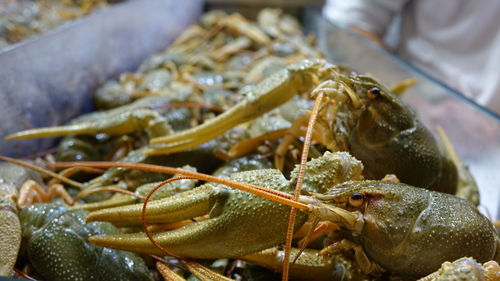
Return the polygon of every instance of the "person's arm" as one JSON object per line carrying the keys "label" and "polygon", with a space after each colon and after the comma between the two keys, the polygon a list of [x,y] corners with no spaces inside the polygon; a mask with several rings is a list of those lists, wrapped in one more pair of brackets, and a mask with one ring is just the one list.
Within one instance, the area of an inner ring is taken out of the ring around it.
{"label": "person's arm", "polygon": [[354,32],[370,40],[383,47],[386,47],[383,37],[387,28],[395,15],[400,13],[403,8],[410,0],[328,0],[323,10],[323,14],[332,21],[341,26],[349,28]]}

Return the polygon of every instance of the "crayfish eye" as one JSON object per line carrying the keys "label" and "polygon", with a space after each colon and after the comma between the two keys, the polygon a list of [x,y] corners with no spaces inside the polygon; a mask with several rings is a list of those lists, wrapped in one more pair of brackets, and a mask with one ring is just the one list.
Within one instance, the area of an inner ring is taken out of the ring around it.
{"label": "crayfish eye", "polygon": [[374,99],[378,97],[381,93],[379,88],[375,87],[371,88],[368,92],[368,97],[372,99]]}
{"label": "crayfish eye", "polygon": [[349,200],[349,204],[354,207],[360,207],[363,203],[364,199],[364,195],[363,194],[358,192],[354,192],[350,197]]}

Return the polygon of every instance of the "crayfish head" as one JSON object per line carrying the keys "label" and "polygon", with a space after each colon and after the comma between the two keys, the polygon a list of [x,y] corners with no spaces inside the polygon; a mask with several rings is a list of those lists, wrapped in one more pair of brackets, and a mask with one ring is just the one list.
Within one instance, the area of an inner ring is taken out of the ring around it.
{"label": "crayfish head", "polygon": [[[314,195],[314,197],[324,204],[347,211],[354,215],[359,216],[358,220],[362,219],[363,225],[362,229],[357,229],[351,225],[340,220],[334,221],[339,224],[342,228],[347,229],[358,242],[363,245],[368,254],[387,253],[391,251],[397,251],[397,247],[403,243],[406,237],[406,233],[411,230],[413,223],[417,218],[421,211],[427,206],[428,198],[425,192],[415,192],[415,188],[399,183],[376,181],[355,181],[343,183],[332,188],[327,193],[320,195]],[[423,189],[417,189],[419,191]]]}
{"label": "crayfish head", "polygon": [[352,73],[348,76],[340,76],[340,80],[352,90],[356,95],[359,104],[357,111],[353,103],[351,110],[355,110],[352,117],[354,126],[353,130],[360,133],[364,130],[368,130],[365,134],[366,138],[371,140],[374,143],[384,142],[392,138],[401,131],[414,127],[416,120],[414,112],[396,95],[369,76]]}
{"label": "crayfish head", "polygon": [[[490,221],[478,212],[475,206],[464,200],[451,195],[414,187],[401,183],[377,181],[362,181],[358,182],[347,182],[336,186],[323,195],[315,196],[320,202],[319,206],[331,204],[332,213],[339,214],[331,216],[338,225],[346,232],[346,236],[361,246],[368,257],[383,268],[397,274],[415,279],[437,270],[444,261],[449,261],[465,256],[472,256],[480,262],[488,261],[495,256],[495,248],[498,243],[498,236]],[[346,217],[342,211],[352,214],[360,213],[362,222],[362,229],[358,232],[340,218]]]}
{"label": "crayfish head", "polygon": [[438,183],[441,174],[447,175],[446,171],[453,172],[454,166],[442,173],[445,164],[439,146],[432,134],[417,118],[413,110],[394,94],[368,77],[359,77],[353,81],[364,81],[358,83],[358,92],[365,91],[367,99],[365,106],[353,121],[348,137],[349,149],[353,156],[362,161],[366,165],[365,174],[367,178],[376,179],[382,178],[387,174],[395,174],[403,182],[418,187],[429,188],[437,184],[445,187],[438,189],[444,192],[454,193],[456,182],[452,175],[444,181],[450,185]]}

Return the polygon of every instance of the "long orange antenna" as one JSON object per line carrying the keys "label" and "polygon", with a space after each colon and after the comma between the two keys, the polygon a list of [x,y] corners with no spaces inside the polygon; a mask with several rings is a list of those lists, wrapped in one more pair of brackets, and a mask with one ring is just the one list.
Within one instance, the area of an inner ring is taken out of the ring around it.
{"label": "long orange antenna", "polygon": [[137,163],[120,163],[101,161],[103,162],[59,162],[46,164],[48,168],[86,167],[109,168],[125,168],[171,174],[178,174],[195,178],[200,180],[222,184],[237,189],[254,194],[261,197],[286,205],[303,210],[309,210],[306,204],[298,202],[292,199],[292,195],[275,190],[251,184],[237,182],[200,173],[188,171],[182,169],[156,165]]}
{"label": "long orange antenna", "polygon": [[[309,121],[306,135],[303,148],[297,181],[294,192],[293,197],[294,200],[298,200],[301,192],[301,188],[303,183],[306,164],[311,141],[313,128],[317,117],[320,105],[324,95],[324,91],[320,91],[317,96],[313,107]],[[284,256],[282,277],[282,281],[288,281],[290,258],[291,248],[291,244],[293,236],[293,233],[297,211],[298,210],[293,206],[290,212],[288,226],[286,236],[284,252]]]}
{"label": "long orange antenna", "polygon": [[4,156],[0,156],[0,160],[16,164],[36,171],[49,176],[57,179],[61,181],[79,189],[84,189],[84,185],[80,183],[72,180],[68,178],[53,172],[36,165],[20,160]]}

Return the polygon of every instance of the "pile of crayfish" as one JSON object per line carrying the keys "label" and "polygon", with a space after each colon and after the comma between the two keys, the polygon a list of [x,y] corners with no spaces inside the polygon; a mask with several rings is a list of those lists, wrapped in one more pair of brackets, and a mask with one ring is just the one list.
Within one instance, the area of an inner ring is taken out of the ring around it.
{"label": "pile of crayfish", "polygon": [[119,2],[120,0],[116,1],[112,0],[3,0],[0,4],[0,49],[10,44],[16,43],[26,39],[32,36],[46,32],[64,23],[84,16],[94,11],[107,6],[111,3]]}
{"label": "pile of crayfish", "polygon": [[500,280],[500,238],[492,222],[477,210],[478,192],[474,179],[448,143],[444,133],[439,141],[417,118],[413,110],[399,98],[402,86],[386,88],[370,76],[328,62],[314,46],[314,37],[304,37],[296,20],[276,10],[265,9],[253,23],[239,15],[215,11],[202,15],[199,24],[190,27],[166,50],[149,58],[133,73],[122,74],[117,81],[109,81],[96,92],[94,98],[98,111],[81,116],[64,126],[32,129],[11,134],[5,140],[63,136],[56,153],[29,161],[2,157],[0,192],[0,274],[51,280],[191,280],[275,280],[281,272],[283,280],[437,280]]}

